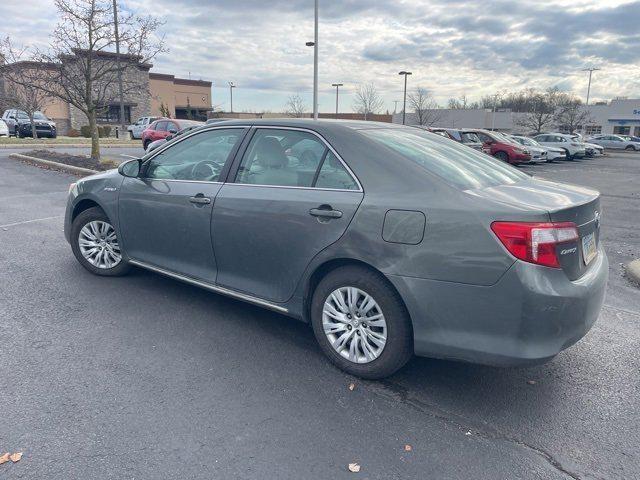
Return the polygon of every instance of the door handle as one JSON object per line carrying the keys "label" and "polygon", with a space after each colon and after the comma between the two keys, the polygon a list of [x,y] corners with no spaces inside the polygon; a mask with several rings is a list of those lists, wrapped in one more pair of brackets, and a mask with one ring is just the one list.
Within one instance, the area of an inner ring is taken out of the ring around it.
{"label": "door handle", "polygon": [[204,197],[204,195],[202,194],[198,194],[195,196],[193,196],[188,199],[191,203],[203,205],[211,203],[211,199],[208,197]]}
{"label": "door handle", "polygon": [[323,205],[318,208],[313,208],[309,210],[309,214],[316,217],[335,218],[341,218],[343,214],[341,211],[332,209],[333,208],[327,205]]}

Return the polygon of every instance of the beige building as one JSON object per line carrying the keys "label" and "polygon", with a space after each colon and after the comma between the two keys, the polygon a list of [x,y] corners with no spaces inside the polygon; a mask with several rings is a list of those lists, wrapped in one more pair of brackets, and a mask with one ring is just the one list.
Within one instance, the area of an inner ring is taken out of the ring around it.
{"label": "beige building", "polygon": [[[211,82],[199,80],[183,79],[170,75],[150,72],[151,64],[139,62],[139,57],[122,55],[121,60],[125,62],[124,76],[128,85],[133,85],[124,96],[125,124],[133,123],[141,116],[160,116],[167,115],[173,118],[206,120],[208,112],[212,111],[211,94]],[[50,98],[42,112],[56,122],[59,134],[64,135],[71,129],[79,130],[84,125],[89,124],[86,116],[72,105],[57,98]],[[120,126],[120,106],[114,85],[109,85],[109,96],[97,118],[98,125],[112,125],[111,135],[115,135],[116,127]],[[33,68],[33,62],[23,62],[3,65],[0,61],[0,99],[11,99],[9,89],[12,82],[4,81],[2,74],[16,68]],[[103,62],[113,62],[115,54],[108,52],[100,52],[97,59]],[[17,107],[8,104],[0,106],[4,109]],[[73,61],[75,57],[71,56],[64,61]],[[41,64],[37,68],[47,68]]]}

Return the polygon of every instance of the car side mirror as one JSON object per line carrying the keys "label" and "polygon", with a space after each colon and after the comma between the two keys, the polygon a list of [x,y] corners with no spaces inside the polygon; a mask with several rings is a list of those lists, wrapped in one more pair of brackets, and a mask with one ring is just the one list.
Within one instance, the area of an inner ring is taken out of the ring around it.
{"label": "car side mirror", "polygon": [[134,159],[121,163],[118,168],[118,172],[125,177],[136,178],[138,177],[141,171],[142,159]]}
{"label": "car side mirror", "polygon": [[177,133],[177,130],[173,128],[172,128],[168,130],[169,134],[174,135]]}

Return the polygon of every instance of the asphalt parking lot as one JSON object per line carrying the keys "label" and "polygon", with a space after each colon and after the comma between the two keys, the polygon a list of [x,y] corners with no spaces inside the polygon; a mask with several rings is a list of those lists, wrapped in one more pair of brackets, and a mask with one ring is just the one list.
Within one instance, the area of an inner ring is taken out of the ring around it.
{"label": "asphalt parking lot", "polygon": [[[383,382],[363,382],[340,372],[324,360],[308,327],[296,321],[141,270],[122,278],[93,277],[77,263],[62,235],[62,221],[68,185],[75,177],[8,160],[8,152],[0,151],[0,404],[0,451],[24,451],[21,462],[0,465],[0,479],[211,479],[404,478],[437,479],[640,479],[640,290],[623,276],[623,264],[640,255],[640,155],[618,154],[572,162],[522,167],[525,171],[549,179],[597,187],[603,194],[602,240],[610,260],[610,281],[603,311],[593,330],[580,342],[546,365],[522,369],[499,369],[431,359],[415,359],[397,375]],[[359,462],[361,473],[349,473],[347,464]]]}

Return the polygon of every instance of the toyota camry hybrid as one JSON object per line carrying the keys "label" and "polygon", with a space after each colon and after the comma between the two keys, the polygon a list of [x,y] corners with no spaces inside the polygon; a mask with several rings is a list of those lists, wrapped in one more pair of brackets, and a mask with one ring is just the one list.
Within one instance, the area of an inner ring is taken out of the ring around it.
{"label": "toyota camry hybrid", "polygon": [[139,159],[128,161],[115,170],[87,177],[71,185],[65,221],[65,234],[78,261],[93,274],[109,276],[124,275],[133,265],[309,322],[324,354],[341,369],[364,378],[382,378],[397,371],[414,355],[504,366],[545,362],[583,337],[596,321],[603,302],[608,274],[608,262],[600,242],[600,194],[591,189],[533,178],[506,163],[441,136],[410,127],[370,122],[291,120],[222,121],[192,131]]}

